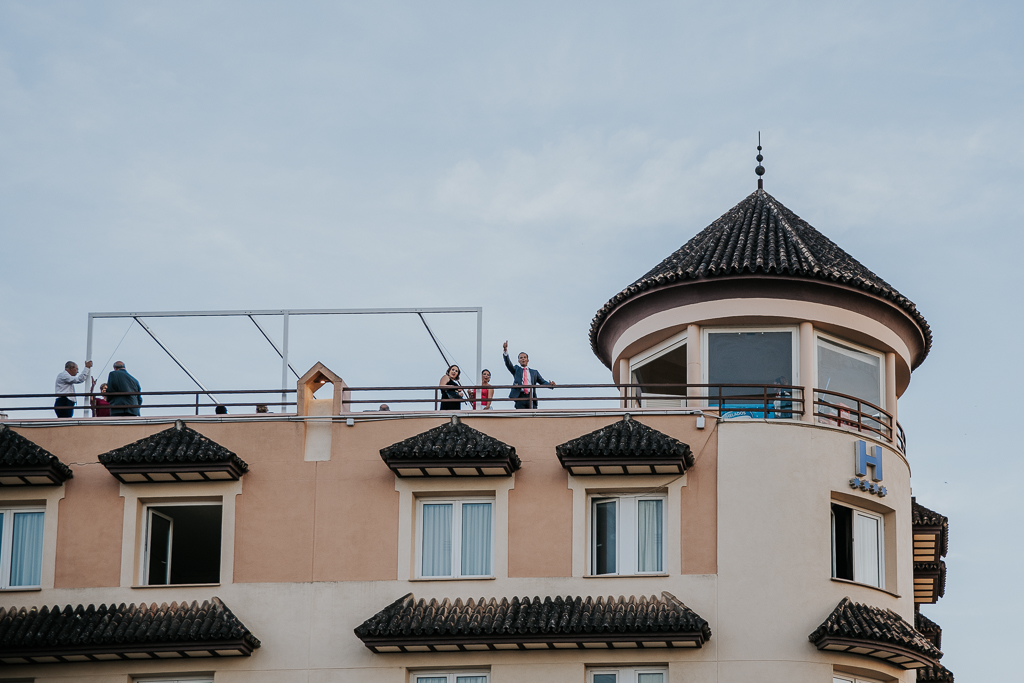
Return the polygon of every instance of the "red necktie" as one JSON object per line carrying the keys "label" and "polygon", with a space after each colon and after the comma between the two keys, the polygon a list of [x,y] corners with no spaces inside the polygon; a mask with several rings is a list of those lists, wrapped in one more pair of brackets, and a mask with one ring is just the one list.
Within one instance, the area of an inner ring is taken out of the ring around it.
{"label": "red necktie", "polygon": [[525,387],[531,383],[528,368],[524,366],[523,371],[522,383],[524,386],[523,390],[524,394],[529,395],[530,389]]}

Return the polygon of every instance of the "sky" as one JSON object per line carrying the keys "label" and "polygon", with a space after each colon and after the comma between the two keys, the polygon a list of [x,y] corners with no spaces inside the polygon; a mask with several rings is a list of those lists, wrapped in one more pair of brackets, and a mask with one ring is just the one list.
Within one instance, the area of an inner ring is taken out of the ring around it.
{"label": "sky", "polygon": [[[603,304],[755,189],[757,133],[764,147],[765,189],[916,303],[932,326],[936,343],[899,404],[918,501],[950,517],[947,596],[923,611],[943,627],[944,662],[960,680],[1013,679],[1024,599],[1016,588],[1024,558],[1018,508],[1024,468],[1014,414],[1022,373],[1019,351],[1024,161],[1024,4],[1009,2],[512,3],[6,2],[0,11],[0,393],[48,392],[65,360],[84,361],[87,314],[94,311],[483,306],[485,364],[501,379],[501,342],[530,353],[532,366],[561,383],[611,381],[589,348],[589,320]],[[418,319],[407,316],[295,320],[290,333],[293,364],[300,373],[320,359],[352,385],[429,385],[446,369]],[[210,389],[280,387],[280,362],[248,319],[195,321],[151,319],[152,328]],[[93,359],[105,376],[116,352],[148,390],[189,389],[189,381],[136,325],[97,321]],[[428,318],[448,352],[468,371],[475,366],[475,320],[466,314]]]}

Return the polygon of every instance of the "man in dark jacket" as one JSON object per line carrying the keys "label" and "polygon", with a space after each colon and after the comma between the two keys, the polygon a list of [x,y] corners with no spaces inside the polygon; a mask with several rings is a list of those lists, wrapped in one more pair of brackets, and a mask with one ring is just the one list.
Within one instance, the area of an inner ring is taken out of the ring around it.
{"label": "man in dark jacket", "polygon": [[509,395],[510,398],[523,399],[514,401],[515,409],[536,409],[538,402],[532,393],[534,389],[530,386],[542,385],[555,386],[555,382],[545,380],[538,371],[528,367],[528,355],[522,351],[518,356],[519,366],[514,366],[511,361],[507,352],[508,343],[506,340],[503,345],[503,357],[506,367],[513,376],[513,382],[514,386]]}
{"label": "man in dark jacket", "polygon": [[[123,392],[137,393],[142,391],[139,382],[125,370],[125,365],[122,361],[118,361],[113,364],[114,370],[108,374],[107,387],[108,394],[115,394]],[[132,415],[137,416],[141,414],[139,406],[142,402],[142,397],[137,395],[115,395],[110,397],[111,415],[116,416]]]}

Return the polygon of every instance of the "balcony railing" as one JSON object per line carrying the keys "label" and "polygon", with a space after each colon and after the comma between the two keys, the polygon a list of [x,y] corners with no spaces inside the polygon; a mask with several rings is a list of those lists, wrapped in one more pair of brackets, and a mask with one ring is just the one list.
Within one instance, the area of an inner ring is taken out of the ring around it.
{"label": "balcony railing", "polygon": [[[531,387],[530,399],[507,397],[512,385],[486,385],[491,392],[490,411],[513,410],[516,402],[532,401],[538,410],[600,411],[628,409],[632,411],[697,410],[726,419],[745,418],[768,420],[802,419],[807,409],[802,387],[790,385],[732,384],[560,384],[554,387],[544,385]],[[116,414],[119,409],[140,407],[143,417],[213,414],[216,406],[222,406],[233,416],[248,414],[258,417],[257,406],[265,406],[269,414],[295,414],[296,389],[237,390],[195,390],[105,394],[106,400],[133,395],[143,400],[141,406],[102,406],[99,410],[114,410],[113,418],[132,418]],[[815,389],[811,415],[815,422],[863,432],[896,444],[901,451],[905,451],[905,434],[889,413],[870,403],[847,395]],[[386,404],[389,411],[422,412],[438,410],[442,400],[440,386],[346,387],[342,401],[343,413],[376,412]],[[12,418],[53,418],[55,394],[0,394],[0,413]],[[482,410],[480,398],[482,385],[461,386],[463,394],[461,411]],[[78,394],[74,417],[93,417],[96,410],[91,404],[101,394]],[[98,418],[105,419],[109,416],[100,411]]]}

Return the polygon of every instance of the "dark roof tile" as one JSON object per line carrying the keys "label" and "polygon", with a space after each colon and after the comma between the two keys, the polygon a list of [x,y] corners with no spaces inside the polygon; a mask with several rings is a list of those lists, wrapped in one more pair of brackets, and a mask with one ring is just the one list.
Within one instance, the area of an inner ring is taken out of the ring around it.
{"label": "dark roof tile", "polygon": [[918,683],[930,683],[934,682],[945,683],[954,683],[954,678],[953,673],[941,664],[917,669],[917,679]]}
{"label": "dark roof tile", "polygon": [[231,478],[237,478],[248,471],[248,466],[238,455],[189,427],[179,419],[172,427],[130,444],[99,455],[100,462],[119,477],[125,472],[173,471],[179,469],[200,471],[209,468],[224,469],[231,472]]}
{"label": "dark roof tile", "polygon": [[218,597],[199,604],[195,601],[168,604],[88,605],[0,609],[0,660],[33,662],[35,658],[62,657],[74,655],[139,653],[202,652],[217,651],[221,654],[247,655],[260,646],[260,642]]}
{"label": "dark roof tile", "polygon": [[564,467],[587,465],[599,466],[606,465],[618,465],[624,467],[633,463],[652,464],[657,463],[678,465],[682,471],[694,465],[694,455],[687,444],[639,422],[627,414],[621,420],[557,446],[556,453]]}
{"label": "dark roof tile", "polygon": [[608,642],[647,641],[666,642],[687,640],[688,644],[699,646],[712,636],[708,623],[668,592],[659,597],[549,597],[454,600],[417,600],[411,593],[401,597],[356,628],[355,633],[372,650],[388,645],[395,649],[426,642],[431,646],[458,643],[539,643]]}
{"label": "dark roof tile", "polygon": [[52,472],[52,483],[60,483],[73,477],[72,470],[54,455],[5,425],[0,424],[0,477],[7,471],[28,472],[37,470],[41,473],[47,471]]}
{"label": "dark roof tile", "polygon": [[905,311],[919,327],[924,339],[924,350],[918,362],[927,356],[932,340],[930,326],[911,301],[766,192],[759,189],[747,197],[651,270],[614,297],[599,310],[593,319],[590,335],[593,351],[598,354],[597,335],[606,317],[623,302],[646,291],[676,283],[717,277],[749,274],[786,276],[834,282],[868,292],[886,299]]}
{"label": "dark roof tile", "polygon": [[928,618],[919,611],[915,611],[915,627],[918,631],[932,642],[937,648],[941,649],[941,640],[942,630],[940,626]]}
{"label": "dark roof tile", "polygon": [[[822,624],[809,635],[809,640],[821,648],[837,649],[841,645],[855,642],[864,645],[873,645],[880,650],[900,653],[922,665],[934,665],[943,655],[938,648],[894,611],[856,603],[846,596]],[[909,668],[906,663],[898,662]]]}
{"label": "dark roof tile", "polygon": [[493,465],[506,467],[507,473],[521,468],[521,462],[513,447],[465,424],[455,415],[450,421],[387,447],[380,449],[381,458],[393,469],[413,467],[419,465],[443,467],[472,467]]}

